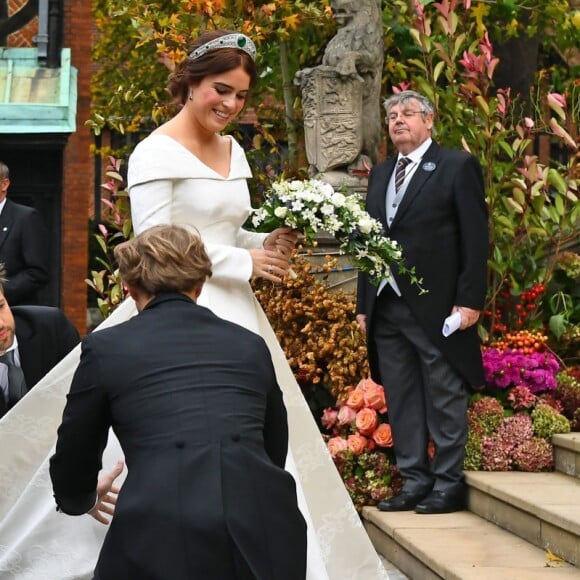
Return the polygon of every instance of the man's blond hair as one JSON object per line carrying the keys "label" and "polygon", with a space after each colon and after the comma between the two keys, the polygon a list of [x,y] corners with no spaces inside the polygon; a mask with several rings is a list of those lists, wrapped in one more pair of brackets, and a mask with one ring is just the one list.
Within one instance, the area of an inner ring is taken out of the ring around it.
{"label": "man's blond hair", "polygon": [[143,291],[152,296],[165,292],[188,293],[200,287],[212,273],[210,260],[200,237],[181,226],[169,225],[158,225],[150,228],[133,238],[117,246],[113,252],[118,262],[121,277],[126,284]]}

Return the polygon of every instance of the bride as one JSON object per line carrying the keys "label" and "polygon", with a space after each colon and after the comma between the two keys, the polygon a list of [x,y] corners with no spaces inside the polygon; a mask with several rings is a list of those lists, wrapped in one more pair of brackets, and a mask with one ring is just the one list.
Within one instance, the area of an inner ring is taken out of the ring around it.
{"label": "bride", "polygon": [[[273,331],[252,292],[249,281],[253,276],[279,282],[288,270],[288,257],[296,239],[295,233],[283,228],[268,234],[258,234],[241,229],[251,210],[246,180],[252,175],[242,148],[230,137],[219,134],[243,109],[249,90],[256,80],[255,46],[249,37],[227,31],[210,31],[201,36],[184,62],[170,76],[168,91],[181,106],[179,113],[140,143],[130,158],[128,179],[133,224],[136,234],[156,224],[177,224],[196,229],[204,240],[214,270],[198,301],[218,315],[262,335],[269,346],[288,412],[290,443],[286,468],[296,478],[299,506],[308,524],[308,559],[307,580],[370,580],[387,577],[383,567],[368,538],[338,474]],[[73,518],[55,512],[46,463],[51,454],[67,391],[80,354],[78,348],[39,383],[0,423],[3,445],[0,451],[0,578],[72,580],[90,578],[107,527],[87,517]],[[100,327],[118,323],[137,313],[133,303],[127,299]],[[102,465],[110,469],[120,457],[118,443],[112,434]]]}

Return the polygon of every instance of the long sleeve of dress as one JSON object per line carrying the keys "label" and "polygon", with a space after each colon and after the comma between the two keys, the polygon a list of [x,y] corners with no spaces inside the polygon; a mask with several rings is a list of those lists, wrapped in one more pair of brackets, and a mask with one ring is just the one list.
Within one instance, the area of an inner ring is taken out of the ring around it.
{"label": "long sleeve of dress", "polygon": [[[168,178],[142,183],[131,188],[130,196],[131,202],[131,212],[134,231],[138,234],[154,225],[169,224],[182,225],[189,228],[197,229],[195,223],[191,223],[190,219],[180,222],[179,216],[175,215],[174,194],[174,182]],[[212,277],[216,279],[225,278],[247,281],[251,278],[253,265],[248,249],[262,247],[266,234],[251,232],[239,228],[236,238],[236,245],[222,244],[206,241],[203,232],[199,232],[204,242],[213,267]]]}

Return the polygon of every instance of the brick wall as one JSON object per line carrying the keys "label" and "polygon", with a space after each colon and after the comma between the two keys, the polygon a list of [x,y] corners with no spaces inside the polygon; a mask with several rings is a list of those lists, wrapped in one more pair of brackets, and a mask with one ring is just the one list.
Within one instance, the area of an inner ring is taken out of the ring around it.
{"label": "brick wall", "polygon": [[[70,136],[64,151],[61,227],[62,236],[61,247],[61,306],[82,335],[86,332],[87,287],[84,281],[88,267],[88,209],[91,205],[93,194],[93,158],[90,152],[90,147],[93,142],[92,133],[83,125],[89,116],[90,98],[90,83],[92,67],[91,56],[91,48],[93,35],[92,4],[91,0],[64,0],[64,47],[71,48],[73,65],[78,71],[77,130]],[[34,17],[29,23],[8,37],[8,47],[26,47],[35,45],[32,39],[38,30],[38,18]],[[9,15],[16,13],[28,0],[9,0]]]}
{"label": "brick wall", "polygon": [[77,130],[70,137],[64,153],[62,213],[62,254],[61,303],[67,315],[83,335],[86,331],[87,286],[84,281],[87,275],[88,253],[88,204],[93,194],[93,175],[94,171],[93,158],[89,150],[93,140],[91,132],[84,124],[89,116],[90,103],[91,51],[93,29],[91,9],[91,2],[87,0],[64,0],[64,46],[71,48],[73,65],[78,71]]}

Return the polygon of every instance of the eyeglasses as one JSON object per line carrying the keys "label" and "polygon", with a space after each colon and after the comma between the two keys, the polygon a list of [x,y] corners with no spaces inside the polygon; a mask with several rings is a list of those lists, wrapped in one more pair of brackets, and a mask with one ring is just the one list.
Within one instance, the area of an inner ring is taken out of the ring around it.
{"label": "eyeglasses", "polygon": [[422,116],[423,112],[421,111],[417,111],[405,110],[397,113],[393,112],[392,112],[388,114],[385,118],[388,122],[396,121],[399,116],[401,116],[404,118],[410,118],[414,116],[415,115],[421,114]]}

